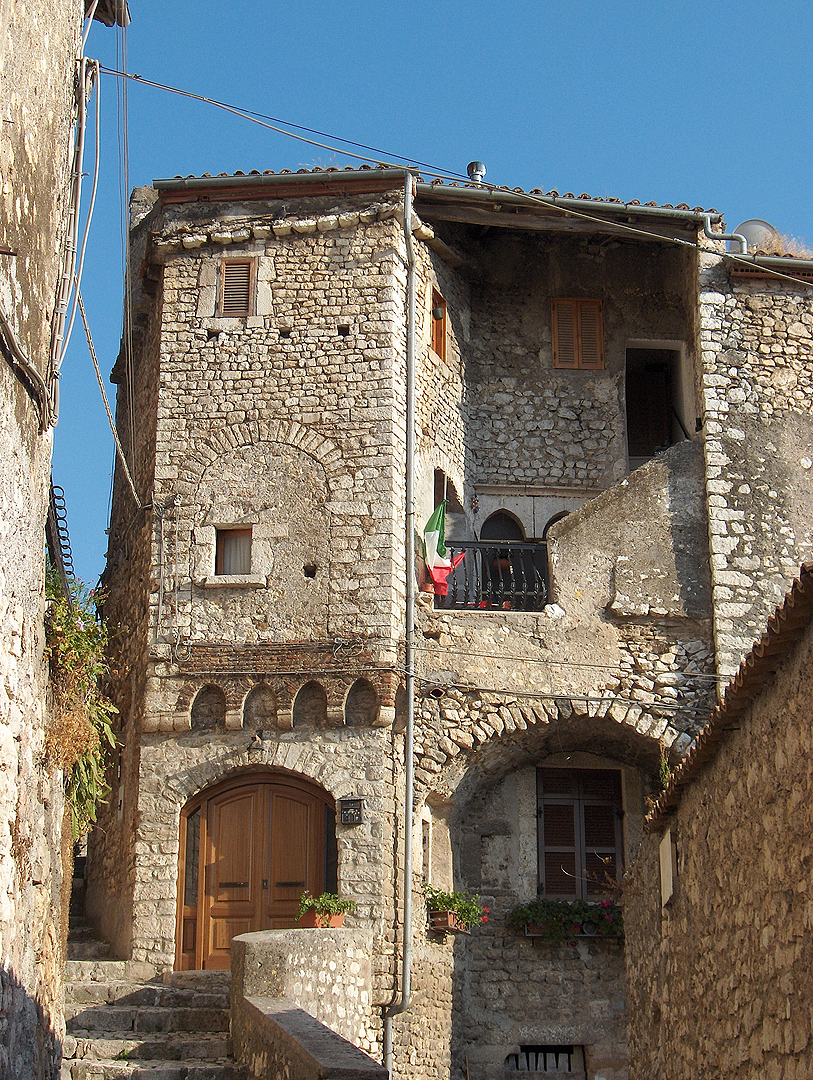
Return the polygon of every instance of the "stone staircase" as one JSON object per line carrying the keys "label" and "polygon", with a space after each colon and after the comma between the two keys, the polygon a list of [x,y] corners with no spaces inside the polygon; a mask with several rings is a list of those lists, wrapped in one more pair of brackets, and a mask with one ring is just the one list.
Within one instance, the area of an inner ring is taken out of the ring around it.
{"label": "stone staircase", "polygon": [[172,972],[160,978],[151,977],[150,967],[127,961],[99,959],[71,959],[66,967],[65,1010],[67,1033],[63,1048],[62,1080],[245,1080],[248,1072],[232,1060],[229,1033],[229,972]]}

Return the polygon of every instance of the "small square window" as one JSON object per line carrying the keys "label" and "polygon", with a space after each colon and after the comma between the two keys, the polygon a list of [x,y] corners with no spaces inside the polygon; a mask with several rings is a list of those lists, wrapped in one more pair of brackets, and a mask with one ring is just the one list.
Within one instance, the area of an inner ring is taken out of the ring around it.
{"label": "small square window", "polygon": [[431,348],[442,360],[446,361],[447,312],[446,301],[437,289],[431,288]]}
{"label": "small square window", "polygon": [[251,573],[251,540],[252,530],[248,529],[218,529],[216,533],[215,575],[220,576],[228,576],[247,575]]}
{"label": "small square window", "polygon": [[254,260],[230,260],[221,261],[220,292],[218,314],[225,317],[242,317],[251,315],[253,306]]}
{"label": "small square window", "polygon": [[553,299],[552,304],[552,319],[551,326],[553,367],[562,369],[604,370],[603,326],[602,305],[601,300],[583,299]]}

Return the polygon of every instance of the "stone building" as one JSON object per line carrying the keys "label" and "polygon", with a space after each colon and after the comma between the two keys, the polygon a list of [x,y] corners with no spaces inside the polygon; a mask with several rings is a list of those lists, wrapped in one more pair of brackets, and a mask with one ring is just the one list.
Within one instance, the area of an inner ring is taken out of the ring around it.
{"label": "stone building", "polygon": [[[0,6],[0,99],[4,103],[0,131],[0,183],[3,187],[0,220],[0,498],[0,830],[0,1075],[27,1079],[52,1076],[61,1024],[61,964],[60,928],[62,777],[43,756],[47,719],[43,628],[46,518],[49,500],[51,429],[58,399],[52,361],[57,304],[68,240],[73,127],[77,114],[77,69],[85,4],[78,0],[25,2]],[[115,2],[106,0],[93,7],[102,21],[115,20]]]}
{"label": "stone building", "polygon": [[[704,229],[723,229],[719,213],[415,180],[387,168],[173,179],[136,192],[132,201],[136,339],[133,377],[119,376],[118,421],[126,443],[132,438],[136,500],[117,475],[108,556],[109,617],[117,643],[122,740],[110,807],[89,847],[88,911],[118,954],[160,968],[226,967],[234,934],[291,925],[300,892],[335,887],[358,902],[355,925],[373,931],[372,990],[377,1009],[397,1003],[402,969],[405,775],[414,749],[412,1002],[393,1019],[395,1073],[476,1080],[518,1070],[617,1080],[626,1076],[624,957],[618,941],[581,935],[554,945],[509,930],[507,913],[532,897],[598,899],[598,879],[617,879],[633,860],[664,755],[679,760],[715,702],[717,679],[732,669],[812,545],[809,396],[813,379],[813,266],[797,259],[733,258]],[[414,634],[405,642],[412,594],[405,570],[411,540],[445,498],[449,554],[462,555],[445,596],[433,595],[420,560]],[[481,895],[490,919],[466,938],[427,930],[421,882]],[[379,1015],[365,1048],[379,1054],[385,1026]],[[414,483],[415,514],[405,528],[405,508]]]}
{"label": "stone building", "polygon": [[647,819],[647,833],[627,887],[625,914],[629,978],[630,1075],[634,1078],[669,1077],[675,1080],[703,1075],[776,1080],[809,1077],[813,1071],[813,1033],[811,1029],[811,971],[813,967],[810,927],[811,799],[813,795],[810,712],[813,647],[813,564],[808,563],[742,665],[717,709]]}

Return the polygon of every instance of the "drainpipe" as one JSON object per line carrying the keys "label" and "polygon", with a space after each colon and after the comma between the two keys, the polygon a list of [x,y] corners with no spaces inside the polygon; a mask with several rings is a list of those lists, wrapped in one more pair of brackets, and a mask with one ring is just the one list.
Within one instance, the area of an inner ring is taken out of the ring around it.
{"label": "drainpipe", "polygon": [[718,241],[734,241],[740,243],[740,254],[748,254],[748,240],[743,234],[735,233],[726,233],[714,232],[711,227],[712,221],[712,214],[703,214],[704,231],[704,235],[709,238]]}
{"label": "drainpipe", "polygon": [[412,930],[412,872],[414,777],[414,701],[415,679],[414,640],[416,596],[414,565],[415,561],[415,478],[414,474],[416,393],[415,350],[416,302],[415,257],[412,229],[413,177],[408,170],[404,175],[404,215],[403,226],[407,261],[406,405],[406,464],[405,468],[406,510],[405,556],[406,562],[405,643],[405,685],[407,709],[404,752],[405,772],[404,807],[403,930],[402,962],[399,999],[383,1008],[383,1064],[392,1078],[393,1052],[393,1017],[408,1010],[411,996]]}

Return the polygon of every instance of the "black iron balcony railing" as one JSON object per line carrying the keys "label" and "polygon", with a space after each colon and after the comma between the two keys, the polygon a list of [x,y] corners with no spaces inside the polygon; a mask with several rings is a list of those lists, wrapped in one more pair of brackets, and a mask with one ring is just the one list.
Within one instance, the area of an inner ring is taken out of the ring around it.
{"label": "black iron balcony railing", "polygon": [[462,610],[510,610],[533,611],[544,607],[548,599],[548,575],[546,543],[502,540],[478,541],[452,541],[446,540],[447,556],[452,559],[461,554],[465,556],[448,578],[448,595],[435,597],[435,608]]}

